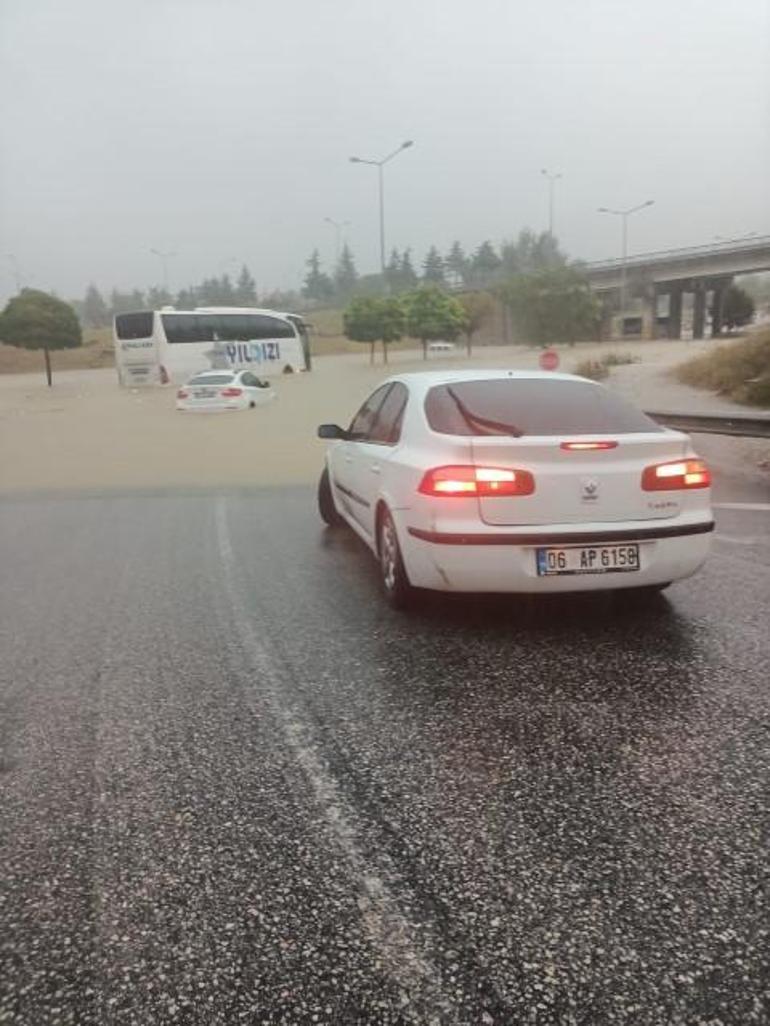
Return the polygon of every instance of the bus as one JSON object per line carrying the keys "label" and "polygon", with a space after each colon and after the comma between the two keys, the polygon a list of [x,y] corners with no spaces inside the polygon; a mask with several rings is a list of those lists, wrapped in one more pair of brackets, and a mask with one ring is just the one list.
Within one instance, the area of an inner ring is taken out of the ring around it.
{"label": "bus", "polygon": [[308,371],[311,365],[307,327],[300,315],[263,309],[230,307],[201,307],[188,311],[166,307],[160,310],[117,314],[114,319],[113,336],[117,374],[120,385],[131,387],[172,383],[181,385],[198,372],[213,369],[252,369],[262,378],[290,371]]}

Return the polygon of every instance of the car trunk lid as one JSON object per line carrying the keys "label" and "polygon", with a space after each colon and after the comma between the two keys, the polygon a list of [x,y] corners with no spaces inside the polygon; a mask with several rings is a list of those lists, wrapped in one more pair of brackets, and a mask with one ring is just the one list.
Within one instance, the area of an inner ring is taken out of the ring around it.
{"label": "car trunk lid", "polygon": [[[676,516],[682,507],[676,493],[653,493],[642,490],[641,477],[645,466],[679,458],[687,452],[687,440],[676,432],[654,431],[618,435],[553,437],[549,436],[478,436],[471,439],[474,465],[528,470],[535,478],[535,489],[532,495],[480,497],[479,508],[482,521],[490,525],[562,524],[586,522],[617,522],[631,520],[663,519]],[[563,443],[587,443],[591,442],[618,443],[598,449],[568,448]]]}

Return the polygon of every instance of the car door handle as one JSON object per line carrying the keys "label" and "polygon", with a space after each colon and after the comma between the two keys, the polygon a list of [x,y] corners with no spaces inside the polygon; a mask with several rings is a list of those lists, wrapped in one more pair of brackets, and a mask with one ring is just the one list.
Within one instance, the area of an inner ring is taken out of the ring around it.
{"label": "car door handle", "polygon": [[345,455],[345,462],[348,463],[352,463],[353,461],[352,456],[348,455]]}
{"label": "car door handle", "polygon": [[380,472],[380,465],[376,464],[372,464],[370,468],[372,472],[372,473],[379,474]]}

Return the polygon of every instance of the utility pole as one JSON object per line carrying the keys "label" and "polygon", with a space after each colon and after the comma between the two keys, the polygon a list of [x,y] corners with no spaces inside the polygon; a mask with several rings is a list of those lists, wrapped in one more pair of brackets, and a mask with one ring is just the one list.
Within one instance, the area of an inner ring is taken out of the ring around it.
{"label": "utility pole", "polygon": [[166,251],[161,251],[153,248],[149,251],[159,258],[161,262],[163,281],[164,292],[169,293],[168,260],[176,255],[176,252]]}
{"label": "utility pole", "polygon": [[554,236],[554,204],[555,182],[563,177],[562,173],[551,173],[546,169],[541,169],[541,174],[546,177],[548,182],[549,196],[549,206],[548,232],[552,239]]}
{"label": "utility pole", "polygon": [[352,224],[349,220],[339,221],[329,217],[324,217],[325,222],[333,226],[335,230],[335,266],[339,264],[341,254],[342,240],[344,237],[344,230]]}

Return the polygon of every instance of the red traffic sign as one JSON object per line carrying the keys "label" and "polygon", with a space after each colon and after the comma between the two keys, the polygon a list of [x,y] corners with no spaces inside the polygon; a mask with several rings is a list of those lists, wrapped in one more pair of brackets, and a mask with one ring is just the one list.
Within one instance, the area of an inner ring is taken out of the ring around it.
{"label": "red traffic sign", "polygon": [[559,365],[559,356],[557,351],[552,348],[547,348],[542,351],[539,357],[539,365],[542,370],[551,371],[555,371]]}

